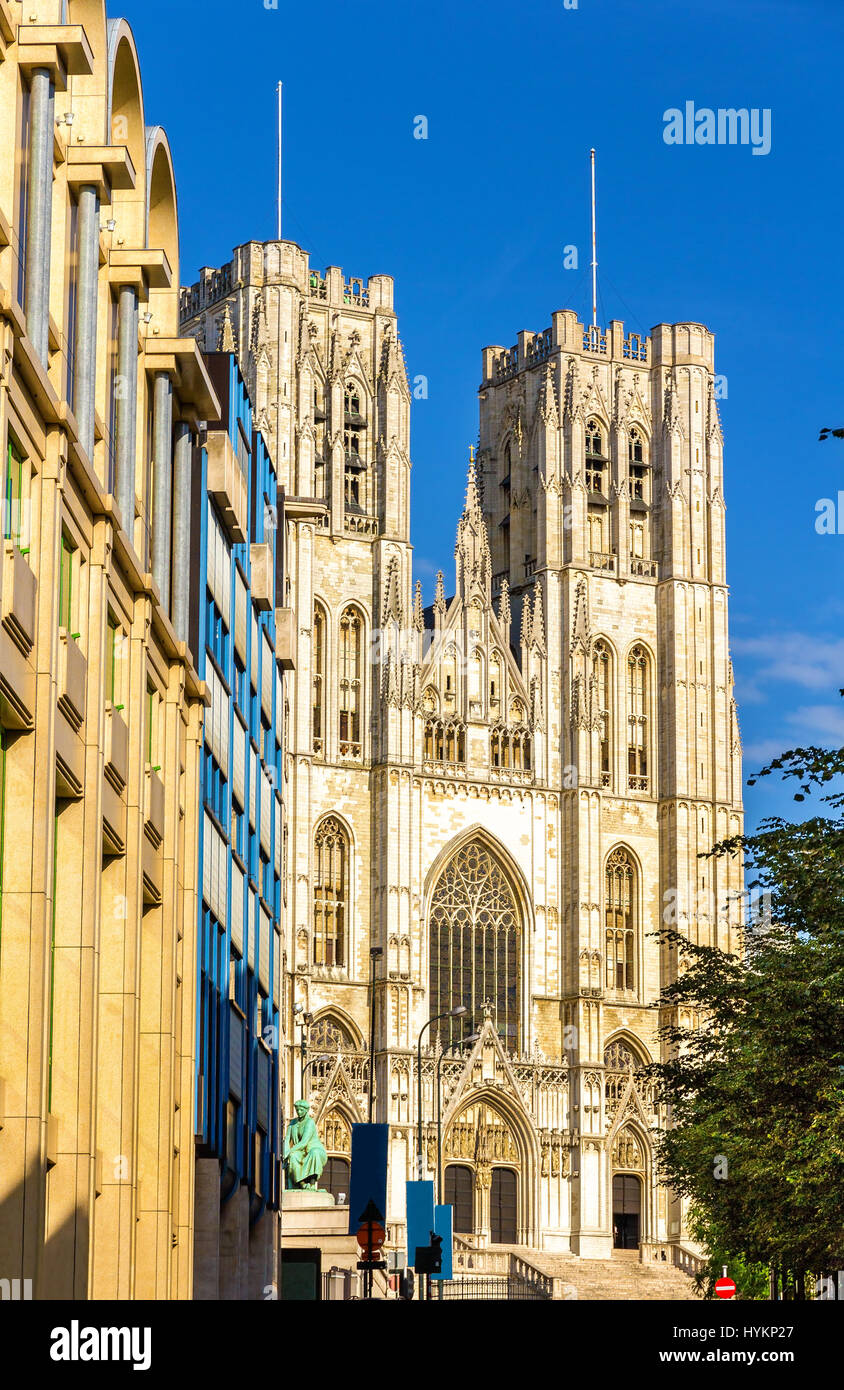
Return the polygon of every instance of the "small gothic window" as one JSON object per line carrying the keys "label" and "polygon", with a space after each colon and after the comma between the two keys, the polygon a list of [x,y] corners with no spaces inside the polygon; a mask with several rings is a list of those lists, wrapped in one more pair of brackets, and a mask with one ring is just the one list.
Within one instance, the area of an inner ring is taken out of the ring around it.
{"label": "small gothic window", "polygon": [[589,420],[586,426],[586,483],[589,491],[606,495],[605,479],[606,459],[603,448],[603,437],[602,428],[597,420]]}
{"label": "small gothic window", "polygon": [[648,791],[648,742],[649,738],[648,715],[649,664],[647,655],[640,645],[632,649],[628,658],[628,786],[630,790]]}
{"label": "small gothic window", "polygon": [[630,431],[628,439],[628,456],[631,498],[648,502],[647,489],[647,462],[644,439],[640,430],[634,426]]}
{"label": "small gothic window", "polygon": [[611,853],[607,862],[605,880],[606,960],[606,985],[609,990],[633,991],[635,986],[635,870],[631,857],[625,849],[619,847]]}
{"label": "small gothic window", "polygon": [[324,711],[325,689],[325,652],[326,624],[324,610],[318,605],[314,608],[313,631],[313,741],[315,754],[322,754],[324,750]]}
{"label": "small gothic window", "polygon": [[609,650],[604,640],[598,640],[595,644],[593,655],[593,675],[599,725],[599,768],[603,785],[609,785],[611,770],[611,670]]}
{"label": "small gothic window", "polygon": [[321,821],[316,833],[314,847],[314,963],[318,965],[341,965],[345,964],[350,852],[348,836],[340,823],[332,816]]}
{"label": "small gothic window", "polygon": [[361,734],[363,621],[359,612],[350,606],[343,611],[340,622],[340,724],[339,731],[341,756],[360,757],[362,750]]}

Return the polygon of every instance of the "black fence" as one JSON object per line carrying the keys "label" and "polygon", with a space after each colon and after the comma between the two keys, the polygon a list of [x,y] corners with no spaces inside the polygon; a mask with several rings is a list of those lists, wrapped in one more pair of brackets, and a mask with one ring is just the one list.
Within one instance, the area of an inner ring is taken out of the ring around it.
{"label": "black fence", "polygon": [[[550,1295],[520,1276],[477,1276],[465,1278],[437,1281],[442,1291],[442,1299],[466,1299],[508,1301],[523,1300],[546,1301],[550,1299]],[[437,1295],[435,1291],[432,1296],[436,1299]]]}

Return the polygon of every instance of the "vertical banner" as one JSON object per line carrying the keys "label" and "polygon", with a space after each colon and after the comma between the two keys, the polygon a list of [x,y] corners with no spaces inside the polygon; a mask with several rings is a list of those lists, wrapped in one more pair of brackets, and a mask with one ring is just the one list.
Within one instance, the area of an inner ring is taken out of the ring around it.
{"label": "vertical banner", "polygon": [[441,1252],[442,1256],[442,1265],[441,1274],[432,1274],[431,1279],[446,1279],[450,1280],[453,1276],[453,1207],[449,1205],[436,1205],[434,1209],[434,1231],[442,1240]]}
{"label": "vertical banner", "polygon": [[417,1247],[430,1246],[431,1234],[434,1229],[434,1180],[422,1180],[420,1181],[408,1181],[406,1185],[407,1217],[407,1259],[409,1265],[415,1265],[415,1252]]}
{"label": "vertical banner", "polygon": [[360,1124],[352,1124],[351,1169],[349,1200],[349,1234],[356,1235],[360,1227],[362,1215],[371,1201],[381,1216],[382,1223],[386,1221],[388,1136],[389,1128],[387,1124]]}

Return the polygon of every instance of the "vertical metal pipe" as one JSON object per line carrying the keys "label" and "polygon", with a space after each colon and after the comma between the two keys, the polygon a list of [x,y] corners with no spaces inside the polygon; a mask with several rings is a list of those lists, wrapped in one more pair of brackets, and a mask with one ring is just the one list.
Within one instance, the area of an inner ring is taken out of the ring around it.
{"label": "vertical metal pipe", "polygon": [[115,493],[124,528],[130,540],[134,544],[135,476],[137,407],[138,303],[137,292],[132,285],[123,285],[119,290],[117,373],[114,385],[115,397],[115,429],[116,439],[115,462]]}
{"label": "vertical metal pipe", "polygon": [[54,123],[54,91],[49,69],[35,69],[31,78],[29,191],[26,270],[25,277],[25,304],[28,334],[41,361],[46,367],[48,358],[48,334]]}
{"label": "vertical metal pipe", "polygon": [[174,628],[178,639],[186,643],[189,639],[189,593],[192,441],[190,427],[187,422],[181,421],[176,424],[174,455],[173,502],[173,549],[171,593],[171,614]]}
{"label": "vertical metal pipe", "polygon": [[80,188],[78,201],[79,213],[78,232],[79,246],[78,302],[75,349],[75,399],[73,405],[79,431],[80,441],[89,458],[93,458],[96,373],[99,252],[99,199],[96,185],[85,185]]}
{"label": "vertical metal pipe", "polygon": [[170,600],[170,565],[172,534],[171,501],[172,497],[172,385],[167,373],[158,372],[154,381],[153,451],[154,465],[153,494],[147,505],[151,507],[151,565],[153,576],[158,586],[163,608],[169,612]]}

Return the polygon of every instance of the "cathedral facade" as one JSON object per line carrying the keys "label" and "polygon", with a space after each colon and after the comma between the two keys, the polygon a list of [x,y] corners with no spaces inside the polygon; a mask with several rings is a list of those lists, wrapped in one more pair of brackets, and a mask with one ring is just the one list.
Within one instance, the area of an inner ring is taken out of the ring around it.
{"label": "cathedral facade", "polygon": [[739,922],[740,868],[697,856],[742,828],[740,751],[728,643],[721,433],[715,396],[712,334],[698,324],[657,325],[649,337],[583,326],[572,311],[554,313],[549,329],[482,352],[479,447],[471,452],[454,557],[427,608],[411,568],[409,426],[411,398],[388,275],[348,281],[337,267],[317,274],[293,242],[249,243],[182,295],[182,327],[204,347],[236,350],[286,493],[286,597],[296,616],[295,669],[287,684],[284,1025],[285,1114],[304,1091],[330,1157],[324,1183],[347,1193],[351,1124],[368,1118],[370,1029],[374,1022],[374,1117],[390,1125],[389,1242],[403,1245],[405,1180],[435,1173],[464,1243],[557,1248],[594,1259],[618,1247],[662,1253],[684,1240],[681,1206],[658,1182],[653,1141],[665,1118],[638,1069],[661,1056],[659,993],[677,965],[656,934],[665,922],[698,940],[732,947]]}

